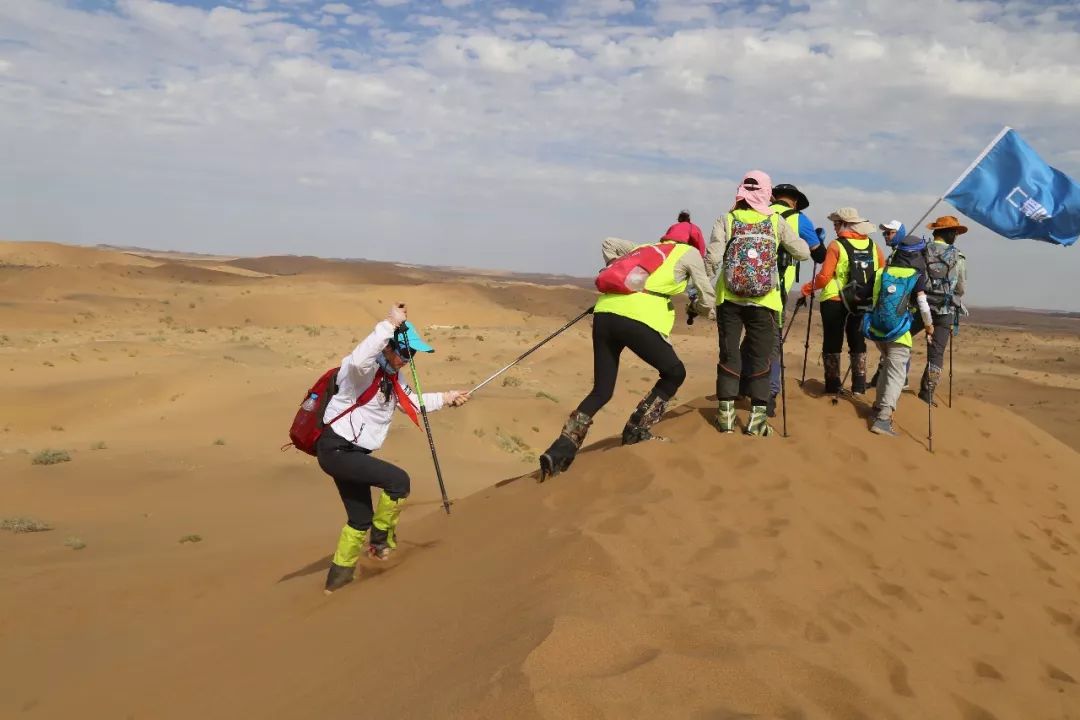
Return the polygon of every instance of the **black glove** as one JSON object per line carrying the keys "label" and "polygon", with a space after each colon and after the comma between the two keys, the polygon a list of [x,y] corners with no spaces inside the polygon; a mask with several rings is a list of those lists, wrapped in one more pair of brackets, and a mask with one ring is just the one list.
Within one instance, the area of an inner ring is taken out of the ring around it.
{"label": "black glove", "polygon": [[807,300],[806,296],[800,296],[797,300],[795,304],[795,308],[801,308],[807,304]]}

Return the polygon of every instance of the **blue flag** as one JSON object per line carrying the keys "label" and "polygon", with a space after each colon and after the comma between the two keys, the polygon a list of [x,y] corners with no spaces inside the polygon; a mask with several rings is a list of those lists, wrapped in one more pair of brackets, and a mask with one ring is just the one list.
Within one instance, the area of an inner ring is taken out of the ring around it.
{"label": "blue flag", "polygon": [[1067,246],[1075,243],[1080,236],[1080,185],[1062,172],[1050,166],[1012,129],[1006,128],[944,197],[959,211],[1002,236],[1014,239],[1034,239]]}

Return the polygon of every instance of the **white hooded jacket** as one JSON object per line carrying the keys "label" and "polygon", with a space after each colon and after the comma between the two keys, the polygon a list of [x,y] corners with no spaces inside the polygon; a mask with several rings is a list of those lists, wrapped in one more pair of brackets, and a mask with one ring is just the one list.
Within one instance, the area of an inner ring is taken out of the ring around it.
{"label": "white hooded jacket", "polygon": [[[371,385],[379,369],[378,358],[393,336],[394,326],[385,320],[377,324],[373,332],[342,360],[337,377],[338,393],[333,396],[328,404],[323,417],[324,424],[351,406]],[[382,392],[377,392],[370,401],[337,420],[330,427],[336,434],[362,448],[371,451],[379,449],[384,442],[395,411],[399,404],[396,396],[392,394],[388,400]],[[424,393],[423,402],[428,412],[435,412],[444,406],[442,393]],[[419,413],[419,408],[414,391],[407,384],[401,383],[404,391]]]}

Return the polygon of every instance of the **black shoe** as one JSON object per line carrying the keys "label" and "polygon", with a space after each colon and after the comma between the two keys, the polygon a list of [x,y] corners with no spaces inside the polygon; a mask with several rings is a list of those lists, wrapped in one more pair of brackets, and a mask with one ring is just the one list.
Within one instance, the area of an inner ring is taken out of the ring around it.
{"label": "black shoe", "polygon": [[767,402],[766,407],[766,411],[767,417],[772,418],[776,416],[776,395],[771,395]]}
{"label": "black shoe", "polygon": [[324,591],[327,594],[331,594],[337,590],[352,582],[354,578],[354,568],[341,566],[331,563],[327,576]]}
{"label": "black shoe", "polygon": [[852,393],[854,394],[861,395],[866,393],[867,385],[865,375],[853,375],[852,380]]}
{"label": "black shoe", "polygon": [[937,407],[937,402],[932,400],[932,396],[929,390],[924,388],[919,391],[918,395],[917,395],[919,399],[933,407]]}
{"label": "black shoe", "polygon": [[369,557],[378,560],[387,560],[390,556],[394,548],[389,545],[389,531],[381,530],[373,526],[370,531],[370,536],[368,550]]}
{"label": "black shoe", "polygon": [[569,468],[576,456],[577,448],[572,440],[561,435],[545,453],[540,456],[541,481],[555,476]]}

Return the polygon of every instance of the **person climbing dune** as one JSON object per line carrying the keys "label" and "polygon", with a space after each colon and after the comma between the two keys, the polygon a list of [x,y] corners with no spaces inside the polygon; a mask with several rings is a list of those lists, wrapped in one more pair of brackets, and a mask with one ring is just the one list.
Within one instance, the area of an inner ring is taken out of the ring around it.
{"label": "person climbing dune", "polygon": [[639,247],[618,237],[603,240],[602,252],[606,267],[596,279],[601,294],[595,305],[592,336],[594,368],[593,388],[567,420],[560,434],[540,458],[541,478],[554,476],[568,469],[582,446],[596,414],[613,397],[622,351],[627,348],[659,372],[659,379],[634,410],[623,430],[622,441],[625,445],[653,439],[650,429],[663,415],[670,400],[685,380],[686,370],[668,339],[676,319],[672,298],[684,292],[690,284],[697,289],[696,311],[709,317],[715,300],[702,256],[689,243],[667,240]]}
{"label": "person climbing dune", "polygon": [[[323,471],[333,478],[347,515],[326,579],[325,592],[332,593],[353,580],[355,567],[365,545],[370,558],[386,560],[397,545],[396,530],[402,508],[410,492],[410,477],[403,469],[373,456],[385,440],[396,410],[402,410],[416,425],[419,408],[413,389],[399,381],[398,372],[414,353],[432,353],[435,349],[425,343],[408,320],[404,303],[392,306],[387,317],[342,361],[336,377],[337,392],[330,398],[323,415],[325,426],[316,444],[318,462]],[[466,403],[470,397],[460,390],[442,393],[424,393],[423,405],[432,412],[448,406],[457,407]],[[372,504],[371,488],[382,489],[376,506]]]}
{"label": "person climbing dune", "polygon": [[[706,263],[716,280],[716,317],[719,334],[719,359],[717,367],[718,429],[725,433],[733,432],[735,424],[735,400],[739,393],[741,377],[745,372],[752,408],[745,432],[750,435],[767,436],[773,431],[768,423],[767,407],[770,394],[769,372],[776,345],[780,342],[779,331],[782,308],[782,277],[778,266],[781,248],[796,262],[811,258],[809,246],[773,206],[771,178],[762,171],[750,171],[737,188],[734,206],[714,222]],[[739,345],[745,329],[746,361]]]}

